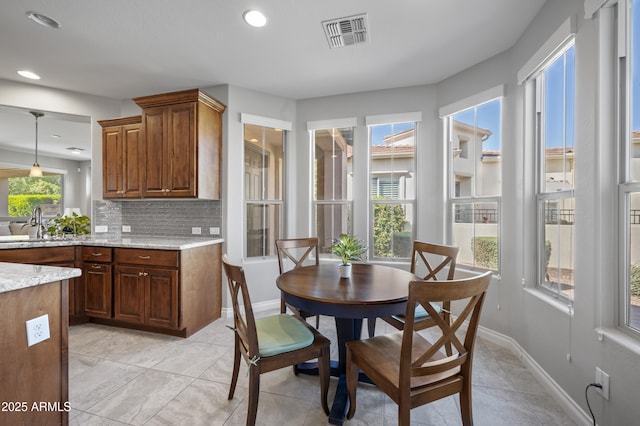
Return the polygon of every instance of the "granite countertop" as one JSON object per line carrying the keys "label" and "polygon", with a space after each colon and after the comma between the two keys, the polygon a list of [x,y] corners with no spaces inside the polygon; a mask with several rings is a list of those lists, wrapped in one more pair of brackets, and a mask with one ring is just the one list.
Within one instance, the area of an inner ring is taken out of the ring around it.
{"label": "granite countertop", "polygon": [[81,275],[81,270],[76,268],[70,268],[38,265],[7,263],[0,262],[0,269],[2,273],[0,277],[0,293],[11,291],[43,284],[77,277]]}
{"label": "granite countertop", "polygon": [[224,240],[220,238],[201,238],[179,237],[164,237],[136,236],[112,238],[102,238],[95,236],[90,238],[73,240],[40,240],[4,241],[0,242],[0,250],[7,249],[45,247],[76,246],[76,245],[95,246],[127,248],[157,249],[170,250],[182,250],[209,245],[217,244],[221,244]]}

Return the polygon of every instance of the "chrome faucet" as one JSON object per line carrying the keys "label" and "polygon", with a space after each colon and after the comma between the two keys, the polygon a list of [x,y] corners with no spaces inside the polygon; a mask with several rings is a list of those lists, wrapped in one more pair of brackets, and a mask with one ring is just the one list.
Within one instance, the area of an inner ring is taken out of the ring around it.
{"label": "chrome faucet", "polygon": [[30,226],[37,226],[36,233],[36,239],[42,239],[44,234],[44,227],[42,223],[42,212],[40,206],[36,206],[32,212],[32,216],[30,222]]}

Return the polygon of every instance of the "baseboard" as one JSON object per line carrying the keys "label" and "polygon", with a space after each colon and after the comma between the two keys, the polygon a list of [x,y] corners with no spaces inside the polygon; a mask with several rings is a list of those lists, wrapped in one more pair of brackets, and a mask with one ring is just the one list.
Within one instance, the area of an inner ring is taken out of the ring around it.
{"label": "baseboard", "polygon": [[487,340],[493,343],[508,349],[522,361],[542,384],[551,395],[577,424],[587,426],[592,425],[592,420],[587,414],[553,379],[514,339],[484,327],[480,326],[478,330],[478,335]]}

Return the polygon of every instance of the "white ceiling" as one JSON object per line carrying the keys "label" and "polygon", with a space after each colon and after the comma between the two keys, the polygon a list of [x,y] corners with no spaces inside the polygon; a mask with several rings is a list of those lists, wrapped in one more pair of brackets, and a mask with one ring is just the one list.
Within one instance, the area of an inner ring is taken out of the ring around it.
{"label": "white ceiling", "polygon": [[[435,83],[508,49],[516,42],[543,4],[545,0],[347,0],[134,0],[89,1],[85,0],[2,0],[0,9],[0,78],[120,99],[220,84],[230,84],[292,99],[301,99],[389,88]],[[369,43],[329,50],[321,21],[367,13]],[[256,7],[267,16],[268,25],[260,29],[250,27],[242,21],[242,12]],[[29,9],[50,16],[62,24],[58,30],[42,27],[27,19],[25,14]],[[16,74],[18,69],[29,69],[43,78],[37,81],[26,80]]]}

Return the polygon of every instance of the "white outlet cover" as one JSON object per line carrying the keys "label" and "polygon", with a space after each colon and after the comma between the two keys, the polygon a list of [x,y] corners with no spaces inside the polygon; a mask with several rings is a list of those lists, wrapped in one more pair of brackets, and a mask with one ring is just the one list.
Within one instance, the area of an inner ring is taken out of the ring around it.
{"label": "white outlet cover", "polygon": [[195,235],[200,235],[202,233],[201,228],[202,227],[192,227],[192,234]]}
{"label": "white outlet cover", "polygon": [[108,232],[108,226],[106,225],[96,225],[95,228],[95,233],[104,233]]}
{"label": "white outlet cover", "polygon": [[127,225],[123,225],[122,228],[122,232],[131,232],[131,226]]}
{"label": "white outlet cover", "polygon": [[39,317],[26,321],[27,340],[28,346],[34,345],[50,338],[49,320],[48,313]]}

